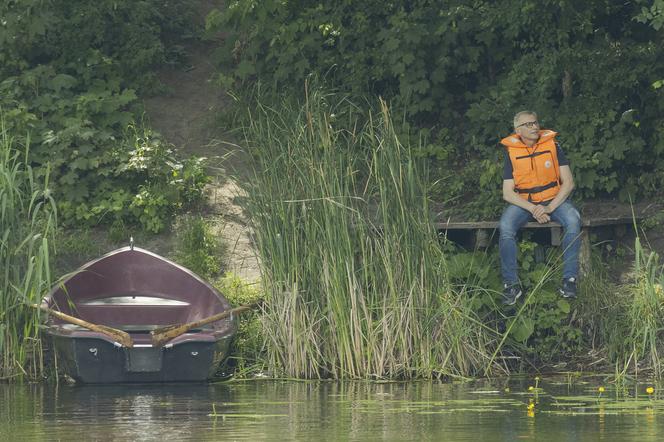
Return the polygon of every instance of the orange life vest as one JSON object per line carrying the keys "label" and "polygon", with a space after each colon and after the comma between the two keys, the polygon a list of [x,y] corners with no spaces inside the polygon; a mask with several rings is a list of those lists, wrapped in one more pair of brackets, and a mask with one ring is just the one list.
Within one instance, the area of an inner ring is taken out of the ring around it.
{"label": "orange life vest", "polygon": [[555,141],[556,132],[549,130],[541,130],[539,140],[531,147],[526,146],[518,135],[514,134],[501,140],[501,144],[505,146],[509,155],[513,169],[513,176],[515,184],[515,191],[523,198],[534,203],[544,202],[553,199],[560,190],[560,172]]}

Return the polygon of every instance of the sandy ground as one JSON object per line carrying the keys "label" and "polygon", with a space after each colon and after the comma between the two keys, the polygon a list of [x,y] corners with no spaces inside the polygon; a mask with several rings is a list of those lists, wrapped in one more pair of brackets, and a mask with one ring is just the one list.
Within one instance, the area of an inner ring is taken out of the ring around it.
{"label": "sandy ground", "polygon": [[[168,142],[173,144],[182,157],[194,155],[208,157],[213,182],[208,187],[209,211],[206,215],[216,233],[228,250],[223,270],[232,272],[249,282],[256,282],[260,277],[258,258],[251,239],[251,229],[241,202],[244,196],[241,186],[242,180],[248,179],[248,164],[243,154],[231,137],[223,132],[214,121],[219,111],[229,104],[229,98],[213,81],[215,69],[210,60],[209,54],[219,42],[198,42],[186,47],[188,58],[186,66],[165,68],[159,74],[159,78],[169,91],[165,94],[144,99],[145,111],[150,124]],[[223,2],[202,2],[202,18],[211,7],[220,6]]]}

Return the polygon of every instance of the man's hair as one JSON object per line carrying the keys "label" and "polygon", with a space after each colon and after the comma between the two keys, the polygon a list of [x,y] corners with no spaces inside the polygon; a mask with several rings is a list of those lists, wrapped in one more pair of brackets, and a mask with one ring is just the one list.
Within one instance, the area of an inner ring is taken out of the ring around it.
{"label": "man's hair", "polygon": [[516,128],[519,118],[524,115],[531,115],[535,117],[537,119],[538,117],[536,112],[528,110],[524,110],[519,112],[515,114],[513,121],[513,126]]}

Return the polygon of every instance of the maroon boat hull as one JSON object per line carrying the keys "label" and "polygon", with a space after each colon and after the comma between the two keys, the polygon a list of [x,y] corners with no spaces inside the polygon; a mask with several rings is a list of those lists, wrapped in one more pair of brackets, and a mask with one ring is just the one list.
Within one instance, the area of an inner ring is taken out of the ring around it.
{"label": "maroon boat hull", "polygon": [[83,266],[51,291],[43,301],[48,307],[95,324],[108,326],[128,332],[134,341],[134,348],[124,347],[108,336],[50,317],[47,323],[59,367],[76,381],[88,383],[204,381],[213,377],[221,362],[227,357],[237,325],[233,318],[218,321],[200,329],[192,330],[168,342],[162,347],[152,346],[150,331],[167,325],[193,322],[229,310],[231,306],[221,293],[192,272],[156,254],[137,248],[123,248],[112,252]]}

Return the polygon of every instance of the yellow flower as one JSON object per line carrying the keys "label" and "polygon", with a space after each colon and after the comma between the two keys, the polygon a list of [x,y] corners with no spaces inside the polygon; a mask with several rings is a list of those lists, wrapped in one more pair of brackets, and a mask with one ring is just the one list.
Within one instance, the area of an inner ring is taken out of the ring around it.
{"label": "yellow flower", "polygon": [[664,289],[661,284],[656,283],[656,284],[653,285],[654,290],[656,295],[661,296],[664,294]]}
{"label": "yellow flower", "polygon": [[530,417],[535,417],[535,414],[534,409],[532,410],[528,410],[527,412],[527,416]]}
{"label": "yellow flower", "polygon": [[654,389],[653,387],[647,387],[646,389],[646,393],[649,394],[653,394],[655,390]]}
{"label": "yellow flower", "polygon": [[528,389],[528,391],[533,391],[534,389],[534,387],[533,386],[529,386]]}
{"label": "yellow flower", "polygon": [[531,402],[531,403],[528,404],[527,407],[528,410],[533,410],[535,406],[535,404]]}
{"label": "yellow flower", "polygon": [[598,389],[598,392],[601,393],[605,392],[605,388],[602,386],[601,385]]}

